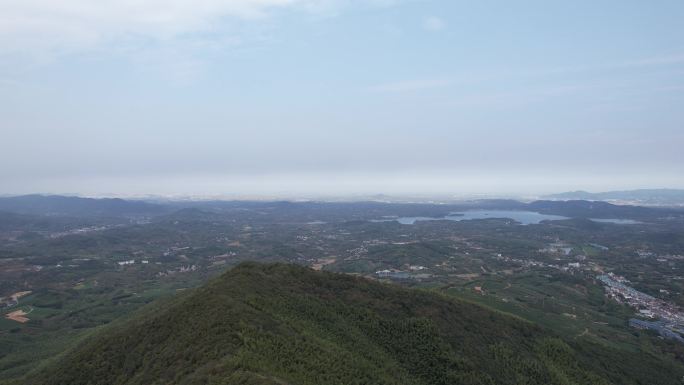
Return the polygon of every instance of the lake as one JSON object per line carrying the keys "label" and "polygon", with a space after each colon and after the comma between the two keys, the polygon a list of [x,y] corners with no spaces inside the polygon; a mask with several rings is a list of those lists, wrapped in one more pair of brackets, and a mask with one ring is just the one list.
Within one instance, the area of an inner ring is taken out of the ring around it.
{"label": "lake", "polygon": [[609,219],[591,218],[592,221],[602,223],[611,223],[615,224],[628,225],[640,224],[644,223],[639,221],[628,219]]}
{"label": "lake", "polygon": [[469,210],[471,211],[456,212],[441,218],[425,217],[402,217],[394,219],[380,220],[381,221],[388,221],[395,220],[402,224],[411,225],[418,221],[445,220],[458,221],[482,219],[511,219],[523,225],[537,224],[545,220],[561,220],[569,218],[563,216],[543,214],[531,211],[503,210]]}

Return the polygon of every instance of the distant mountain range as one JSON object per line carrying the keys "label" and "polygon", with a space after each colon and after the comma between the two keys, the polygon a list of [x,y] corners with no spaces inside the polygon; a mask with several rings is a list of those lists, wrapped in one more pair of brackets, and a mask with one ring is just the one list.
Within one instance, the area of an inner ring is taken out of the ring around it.
{"label": "distant mountain range", "polygon": [[684,372],[664,359],[579,340],[565,340],[529,322],[473,304],[423,290],[412,290],[348,275],[319,272],[293,265],[244,263],[200,288],[179,295],[171,301],[152,304],[132,318],[99,329],[76,347],[13,384],[142,384],[349,385],[353,384],[406,385],[461,384],[465,385],[522,384],[536,385],[595,384],[599,385],[678,384]]}
{"label": "distant mountain range", "polygon": [[[636,204],[613,204],[596,198],[600,194],[592,194],[584,199],[574,199],[572,193],[555,195],[555,200],[543,200],[526,203],[513,200],[481,200],[449,204],[404,204],[377,202],[298,202],[276,201],[191,201],[156,203],[112,198],[99,199],[61,196],[31,195],[0,198],[0,223],[29,225],[42,223],[47,218],[69,218],[72,223],[76,218],[83,225],[94,220],[114,220],[119,222],[131,219],[156,217],[158,221],[171,221],[218,220],[233,212],[252,213],[258,221],[273,221],[274,217],[265,214],[271,213],[283,220],[291,220],[295,217],[304,222],[316,220],[330,221],[355,219],[360,220],[389,216],[441,217],[453,212],[469,210],[527,210],[576,218],[619,218],[639,220],[653,220],[684,216],[684,210],[676,205],[660,205],[663,207],[646,207]],[[38,229],[46,227],[41,225],[32,227]],[[591,193],[576,193],[580,195]]]}
{"label": "distant mountain range", "polygon": [[637,190],[613,191],[593,193],[584,191],[577,191],[548,195],[543,197],[544,199],[565,200],[585,200],[606,201],[646,205],[671,206],[679,206],[684,205],[684,190],[680,189],[639,189]]}

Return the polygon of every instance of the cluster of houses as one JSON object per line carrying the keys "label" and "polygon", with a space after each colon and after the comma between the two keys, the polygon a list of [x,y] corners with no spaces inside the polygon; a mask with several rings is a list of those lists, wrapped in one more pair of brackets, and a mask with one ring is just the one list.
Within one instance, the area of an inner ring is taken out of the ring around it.
{"label": "cluster of houses", "polygon": [[[135,264],[136,263],[136,259],[133,259],[129,260],[121,261],[117,262],[119,266],[123,266]],[[141,260],[141,264],[149,264],[149,261],[147,260]]]}
{"label": "cluster of houses", "polygon": [[[388,269],[384,270],[376,271],[375,274],[378,278],[386,278],[400,280],[409,279],[414,277],[409,272],[395,269]],[[429,269],[427,267],[418,265],[409,265],[409,271],[416,272]]]}
{"label": "cluster of houses", "polygon": [[672,326],[665,323],[661,321],[649,321],[633,318],[629,320],[630,327],[631,327],[643,330],[652,330],[660,334],[663,338],[672,339],[684,343],[684,338],[680,333],[684,332],[681,328],[672,329]]}
{"label": "cluster of houses", "polygon": [[181,273],[186,273],[193,272],[198,270],[198,266],[193,264],[193,265],[186,266],[182,266],[173,270],[168,270],[164,272],[159,272],[158,271],[157,276],[163,277],[161,276],[167,276],[176,274]]}
{"label": "cluster of houses", "polygon": [[391,270],[385,269],[387,270],[376,271],[376,275],[380,278],[398,279],[399,280],[405,279],[409,279],[411,275],[407,272],[393,269]]}
{"label": "cluster of houses", "polygon": [[679,341],[684,342],[684,338],[681,337],[680,333],[684,333],[684,312],[674,305],[662,300],[641,292],[627,285],[630,282],[625,278],[611,273],[600,275],[596,278],[605,285],[606,295],[617,302],[624,303],[638,310],[638,315],[645,318],[656,319],[656,322],[652,322],[641,320],[635,318],[630,320],[630,326],[642,329],[648,329],[658,331],[662,337],[680,340]]}

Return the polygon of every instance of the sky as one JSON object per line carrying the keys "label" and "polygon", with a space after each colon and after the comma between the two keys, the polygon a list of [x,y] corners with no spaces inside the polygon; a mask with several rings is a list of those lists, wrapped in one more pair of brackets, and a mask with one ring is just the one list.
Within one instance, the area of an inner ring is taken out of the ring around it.
{"label": "sky", "polygon": [[212,196],[391,194],[539,194],[581,189],[592,191],[659,187],[684,188],[684,1],[678,0],[525,1],[301,0],[0,0],[0,194],[65,193],[99,196],[173,195]]}

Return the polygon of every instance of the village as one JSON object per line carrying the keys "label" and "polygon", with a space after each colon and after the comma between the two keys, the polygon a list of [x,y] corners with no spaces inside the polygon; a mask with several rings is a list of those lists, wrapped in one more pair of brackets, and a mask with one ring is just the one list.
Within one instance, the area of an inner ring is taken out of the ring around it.
{"label": "village", "polygon": [[626,278],[612,273],[600,275],[596,278],[605,285],[606,296],[620,303],[624,303],[636,309],[638,317],[649,319],[654,321],[648,321],[637,318],[630,319],[630,326],[641,329],[648,329],[656,331],[663,337],[677,340],[684,343],[684,339],[681,334],[684,333],[684,313],[677,306],[639,291],[627,285],[629,282]]}

